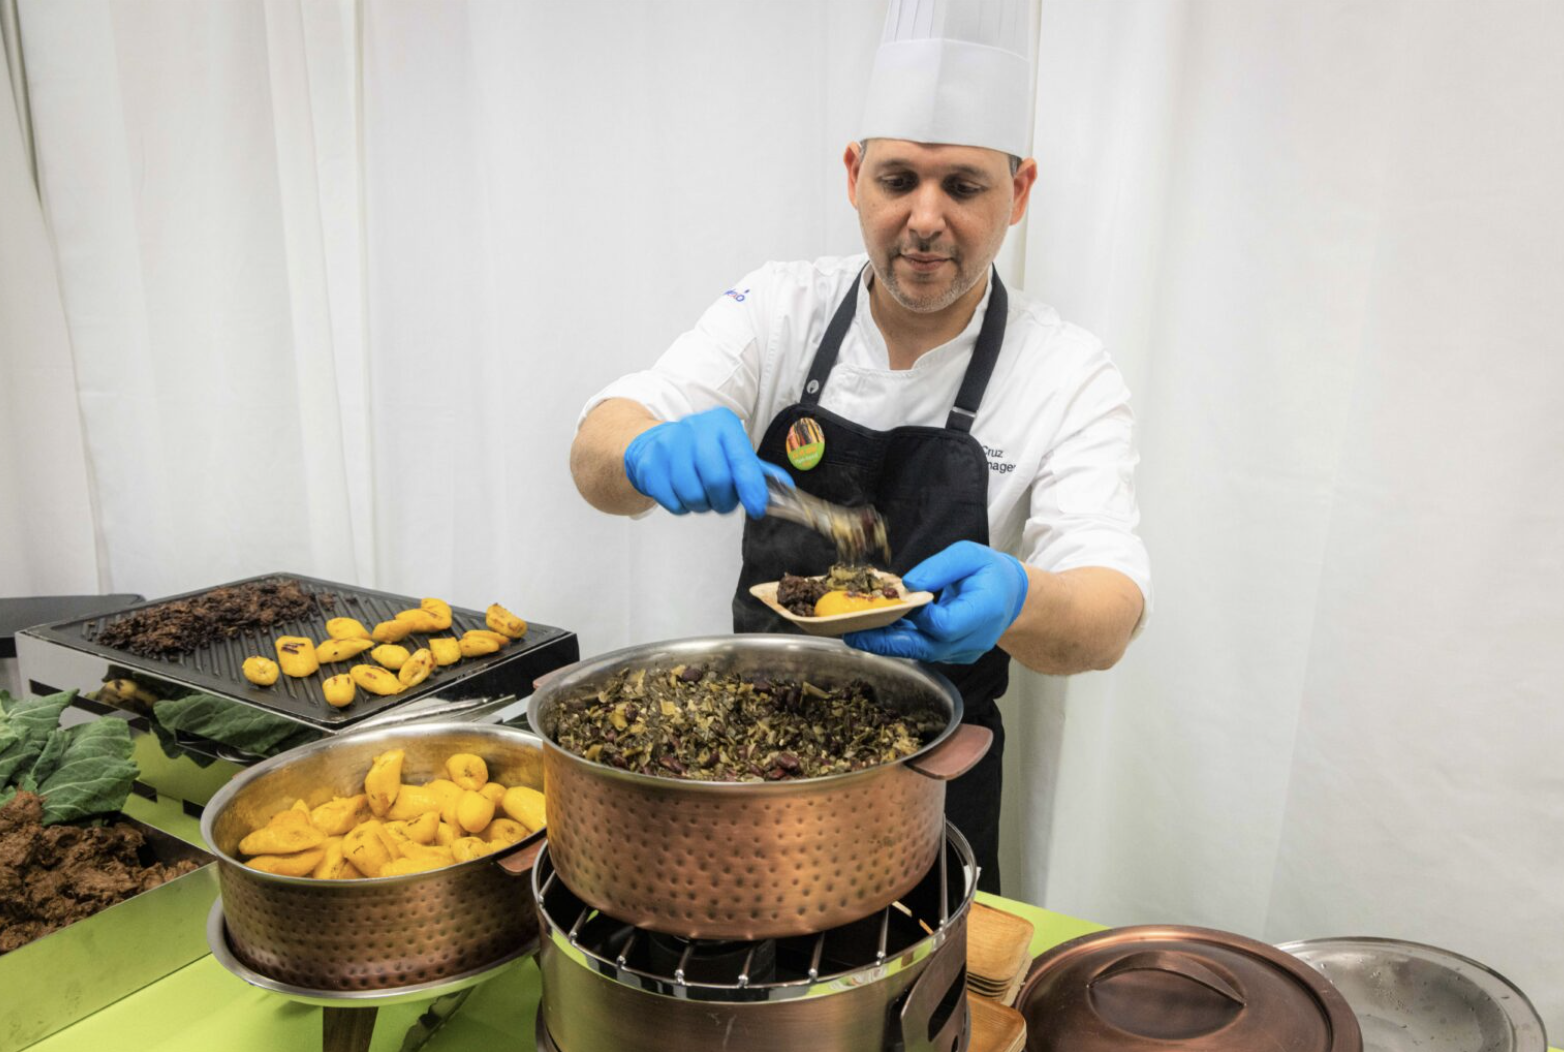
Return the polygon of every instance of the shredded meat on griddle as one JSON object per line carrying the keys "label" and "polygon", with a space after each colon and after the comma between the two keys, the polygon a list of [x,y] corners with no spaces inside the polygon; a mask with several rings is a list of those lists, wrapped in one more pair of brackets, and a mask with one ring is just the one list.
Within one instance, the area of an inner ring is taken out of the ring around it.
{"label": "shredded meat on griddle", "polygon": [[304,591],[298,581],[283,579],[215,589],[201,595],[148,607],[105,627],[98,637],[99,643],[147,657],[173,657],[188,653],[217,640],[234,637],[242,631],[253,629],[267,630],[280,623],[312,617],[335,606],[335,596],[327,592],[314,597]]}

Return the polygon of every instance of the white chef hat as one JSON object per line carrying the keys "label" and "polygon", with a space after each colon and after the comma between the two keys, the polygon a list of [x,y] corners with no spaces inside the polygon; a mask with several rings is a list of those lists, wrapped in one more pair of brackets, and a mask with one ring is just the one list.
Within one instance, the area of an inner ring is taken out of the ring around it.
{"label": "white chef hat", "polygon": [[891,138],[918,142],[985,147],[1024,158],[1030,152],[1032,92],[1029,52],[1030,0],[890,0],[884,34],[875,58],[859,138]]}

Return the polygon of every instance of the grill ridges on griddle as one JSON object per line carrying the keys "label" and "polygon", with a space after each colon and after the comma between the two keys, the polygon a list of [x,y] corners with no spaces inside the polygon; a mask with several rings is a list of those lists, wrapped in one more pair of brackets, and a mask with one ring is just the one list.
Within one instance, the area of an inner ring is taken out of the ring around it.
{"label": "grill ridges on griddle", "polygon": [[[354,617],[372,630],[376,623],[394,619],[397,612],[419,606],[419,600],[283,573],[271,573],[143,603],[112,614],[51,626],[61,640],[73,637],[124,669],[166,674],[221,696],[239,698],[258,707],[321,725],[352,723],[382,709],[432,695],[448,682],[546,644],[569,634],[543,625],[532,625],[526,637],[495,654],[465,659],[455,666],[437,666],[431,676],[414,689],[387,698],[359,690],[353,704],[346,709],[334,709],[325,702],[322,684],[326,677],[348,671],[354,663],[375,663],[366,653],[346,662],[322,666],[319,674],[302,680],[282,675],[270,689],[256,686],[243,678],[242,663],[246,656],[261,656],[276,660],[275,637],[287,635],[306,637],[317,643],[328,638],[324,622],[334,616]],[[102,630],[136,612],[170,602],[197,597],[220,588],[295,580],[308,595],[332,594],[337,598],[331,610],[317,610],[317,616],[280,623],[268,630],[247,629],[182,656],[160,658],[138,655],[98,643]],[[433,635],[458,637],[467,630],[487,627],[482,613],[454,607],[451,629]],[[400,643],[411,651],[427,646],[430,633],[414,633]]]}

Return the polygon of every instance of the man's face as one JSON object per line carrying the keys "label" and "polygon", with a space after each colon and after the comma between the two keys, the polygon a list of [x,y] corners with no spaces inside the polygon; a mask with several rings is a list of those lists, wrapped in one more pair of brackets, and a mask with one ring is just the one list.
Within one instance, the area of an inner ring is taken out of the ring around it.
{"label": "man's face", "polygon": [[865,150],[853,142],[844,157],[849,176],[849,198],[858,212],[864,241],[877,278],[898,304],[911,311],[934,312],[948,308],[983,279],[1002,244],[1007,227],[1021,220],[1036,172],[1035,162],[1026,160],[1012,177],[1008,155],[989,149],[870,139]]}

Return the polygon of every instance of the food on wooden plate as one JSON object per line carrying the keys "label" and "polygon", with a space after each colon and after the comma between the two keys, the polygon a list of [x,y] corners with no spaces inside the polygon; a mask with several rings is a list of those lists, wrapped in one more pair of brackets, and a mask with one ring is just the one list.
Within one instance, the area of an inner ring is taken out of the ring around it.
{"label": "food on wooden plate", "polygon": [[[899,594],[888,595],[881,593],[854,593],[838,590],[827,591],[816,603],[813,612],[813,616],[825,617],[848,613],[854,613],[877,608],[900,605],[903,601]],[[887,590],[894,591],[894,586]]]}
{"label": "food on wooden plate", "polygon": [[776,602],[799,617],[826,616],[894,605],[903,601],[902,591],[893,580],[869,567],[837,564],[824,576],[808,577],[785,574],[777,586]]}
{"label": "food on wooden plate", "polygon": [[589,760],[648,775],[711,781],[777,780],[839,774],[891,762],[917,752],[946,726],[945,715],[933,712],[901,713],[885,708],[863,684],[823,687],[804,681],[758,676],[743,677],[682,664],[670,668],[621,671],[603,689],[561,702],[552,737],[562,747]]}
{"label": "food on wooden plate", "polygon": [[272,686],[280,676],[280,671],[277,663],[267,658],[258,656],[252,656],[246,658],[242,664],[242,673],[247,680],[259,686]]}
{"label": "food on wooden plate", "polygon": [[405,750],[394,749],[375,756],[364,779],[364,792],[350,797],[336,797],[311,809],[300,799],[245,836],[237,847],[247,866],[272,874],[329,879],[376,878],[429,871],[483,857],[520,841],[545,826],[545,796],[529,787],[509,787],[489,780],[486,762],[474,754],[454,753],[444,767],[452,778],[435,778],[422,785],[401,783]]}

